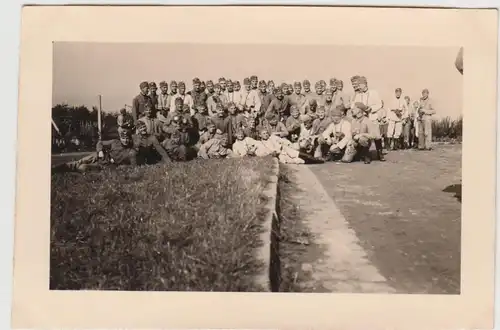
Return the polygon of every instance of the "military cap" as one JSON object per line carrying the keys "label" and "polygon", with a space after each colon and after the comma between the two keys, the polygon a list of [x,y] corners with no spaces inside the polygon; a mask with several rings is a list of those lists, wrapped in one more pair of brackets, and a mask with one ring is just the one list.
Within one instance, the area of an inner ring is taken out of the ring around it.
{"label": "military cap", "polygon": [[295,81],[294,84],[295,87],[301,87],[301,83],[299,81]]}
{"label": "military cap", "polygon": [[226,82],[228,85],[232,85],[232,81],[233,80],[229,79],[227,80],[226,81]]}
{"label": "military cap", "polygon": [[237,80],[236,80],[232,82],[233,86],[239,86],[240,84],[241,83]]}
{"label": "military cap", "polygon": [[270,111],[271,112],[267,112],[265,115],[265,119],[270,120],[277,119],[277,114],[273,113],[275,112]]}
{"label": "military cap", "polygon": [[183,104],[183,99],[181,97],[177,97],[175,100],[175,104],[177,104],[178,103]]}
{"label": "military cap", "polygon": [[286,83],[282,83],[281,86],[282,89],[286,88],[284,87],[288,88],[288,84]]}
{"label": "military cap", "polygon": [[324,80],[320,80],[319,82],[321,85],[322,86],[326,86],[326,82]]}
{"label": "military cap", "polygon": [[343,81],[341,80],[336,80],[336,86],[343,86]]}
{"label": "military cap", "polygon": [[156,89],[157,86],[155,82],[150,82],[149,85],[149,87],[155,87]]}
{"label": "military cap", "polygon": [[267,86],[265,81],[263,80],[262,79],[259,83],[259,87],[266,87]]}
{"label": "military cap", "polygon": [[208,80],[206,83],[207,86],[212,85],[213,87],[214,84],[212,80]]}
{"label": "military cap", "polygon": [[310,81],[306,79],[306,80],[303,81],[303,85],[309,85],[310,87]]}
{"label": "military cap", "polygon": [[214,84],[214,88],[221,88],[221,85],[219,83],[215,83],[217,84]]}
{"label": "military cap", "polygon": [[366,77],[362,76],[361,75],[358,79],[359,84],[360,83],[362,83],[366,84],[367,82],[367,81]]}
{"label": "military cap", "polygon": [[200,84],[201,82],[199,78],[195,77],[192,82],[194,83],[192,84]]}
{"label": "military cap", "polygon": [[422,93],[425,93],[423,92],[428,93],[429,93],[429,91],[426,87],[425,89],[423,89]]}
{"label": "military cap", "polygon": [[120,129],[119,132],[119,137],[122,138],[130,137],[132,134],[132,130],[130,129]]}
{"label": "military cap", "polygon": [[343,111],[342,111],[337,107],[334,109],[333,110],[330,115],[332,117],[342,117],[343,115]]}
{"label": "military cap", "polygon": [[219,102],[218,102],[216,106],[216,108],[217,110],[222,109],[224,109],[223,105]]}
{"label": "military cap", "polygon": [[316,99],[310,99],[309,101],[309,105],[317,105],[317,103]]}
{"label": "military cap", "polygon": [[270,80],[267,82],[269,86],[269,84],[274,84],[274,81],[272,80]]}
{"label": "military cap", "polygon": [[122,115],[126,114],[126,109],[125,108],[121,108],[119,112],[121,113],[119,114],[124,114]]}
{"label": "military cap", "polygon": [[279,87],[275,87],[274,89],[274,93],[276,93],[280,92],[281,93],[282,92],[282,88],[278,86]]}
{"label": "military cap", "polygon": [[146,81],[144,81],[140,83],[140,88],[142,89],[146,87],[149,87],[149,83]]}
{"label": "military cap", "polygon": [[217,80],[220,82],[225,82],[226,81],[224,77],[222,77]]}
{"label": "military cap", "polygon": [[178,87],[183,86],[185,87],[185,83],[183,81],[179,81],[181,82],[178,82],[177,86],[178,84]]}
{"label": "military cap", "polygon": [[251,81],[258,81],[258,77],[256,75],[252,75],[250,78]]}
{"label": "military cap", "polygon": [[250,79],[248,78],[244,78],[243,84],[244,83],[246,85],[250,84]]}
{"label": "military cap", "polygon": [[337,80],[336,78],[331,78],[330,81],[330,85],[335,85]]}
{"label": "military cap", "polygon": [[165,81],[161,81],[159,84],[160,87],[167,86],[168,86],[167,82]]}
{"label": "military cap", "polygon": [[298,106],[294,104],[290,107],[290,112],[297,111],[299,111]]}
{"label": "military cap", "polygon": [[395,89],[395,92],[402,92],[402,89],[398,87],[398,88]]}
{"label": "military cap", "polygon": [[172,80],[170,84],[172,86],[177,86],[177,82],[174,80]]}
{"label": "military cap", "polygon": [[315,87],[319,86],[323,86],[322,85],[321,81],[317,81],[315,84]]}
{"label": "military cap", "polygon": [[353,76],[351,78],[351,82],[355,82],[359,80],[360,76],[358,75]]}

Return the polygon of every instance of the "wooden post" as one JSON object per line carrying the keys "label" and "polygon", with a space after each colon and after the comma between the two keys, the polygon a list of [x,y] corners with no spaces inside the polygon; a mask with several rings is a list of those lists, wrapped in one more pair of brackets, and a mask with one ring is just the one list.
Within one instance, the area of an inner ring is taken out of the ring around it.
{"label": "wooden post", "polygon": [[99,101],[98,118],[98,136],[99,142],[102,138],[102,134],[101,130],[102,126],[101,118],[102,106],[102,95],[99,95]]}

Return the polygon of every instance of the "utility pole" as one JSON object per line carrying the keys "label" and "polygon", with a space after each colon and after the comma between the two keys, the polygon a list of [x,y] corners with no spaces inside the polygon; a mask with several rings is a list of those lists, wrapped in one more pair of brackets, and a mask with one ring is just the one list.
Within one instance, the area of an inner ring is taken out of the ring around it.
{"label": "utility pole", "polygon": [[98,135],[99,141],[101,140],[102,136],[101,128],[102,126],[101,118],[102,106],[102,95],[100,95],[98,96],[99,100],[98,119]]}

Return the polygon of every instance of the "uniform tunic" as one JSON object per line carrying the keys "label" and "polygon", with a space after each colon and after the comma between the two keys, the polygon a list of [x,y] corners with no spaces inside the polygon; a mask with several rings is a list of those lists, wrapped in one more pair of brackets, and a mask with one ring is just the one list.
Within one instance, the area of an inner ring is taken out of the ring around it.
{"label": "uniform tunic", "polygon": [[143,117],[139,119],[139,121],[144,122],[146,126],[146,130],[148,135],[154,135],[158,138],[162,133],[162,128],[163,124],[160,120],[156,118]]}
{"label": "uniform tunic", "polygon": [[97,153],[102,152],[100,151],[106,152],[111,162],[117,165],[127,164],[134,165],[137,163],[136,155],[137,157],[138,147],[131,143],[129,146],[124,146],[119,139],[112,139],[114,140],[103,141],[99,141],[96,146]]}
{"label": "uniform tunic", "polygon": [[332,122],[323,133],[322,136],[327,140],[327,144],[331,145],[336,144],[339,149],[344,149],[349,141],[352,139],[351,123],[345,119],[341,119],[338,125]]}
{"label": "uniform tunic", "polygon": [[205,143],[201,146],[199,151],[198,156],[204,159],[216,159],[230,157],[232,156],[232,150],[227,147],[222,145],[220,139],[214,138]]}
{"label": "uniform tunic", "polygon": [[332,122],[331,118],[330,117],[326,117],[322,119],[318,118],[313,121],[313,125],[312,127],[313,131],[313,135],[318,135],[323,133],[328,127]]}
{"label": "uniform tunic", "polygon": [[155,136],[151,135],[146,135],[134,134],[133,139],[134,146],[138,151],[138,157],[147,163],[151,160],[156,160],[156,156],[153,151],[156,151],[157,154],[161,156],[161,161],[166,162],[170,160],[170,159],[164,148],[162,147]]}
{"label": "uniform tunic", "polygon": [[134,119],[134,123],[135,122],[144,114],[145,110],[146,104],[149,104],[152,108],[153,104],[152,101],[150,97],[141,93],[135,97],[132,102],[132,115]]}
{"label": "uniform tunic", "polygon": [[188,94],[184,94],[182,95],[178,93],[171,97],[170,109],[175,109],[175,101],[177,98],[181,98],[183,100],[183,104],[187,104],[191,110],[193,106],[194,105],[192,96]]}
{"label": "uniform tunic", "polygon": [[250,137],[246,137],[242,140],[236,140],[233,145],[232,148],[233,152],[235,156],[242,157],[248,155],[249,152],[254,150],[256,144],[256,140]]}
{"label": "uniform tunic", "polygon": [[220,130],[222,134],[227,134],[229,143],[231,145],[234,140],[233,138],[232,123],[231,119],[227,116],[222,117],[216,116],[212,116],[210,120],[215,125],[216,129]]}
{"label": "uniform tunic", "polygon": [[290,134],[291,135],[295,134],[298,135],[300,134],[301,128],[301,122],[299,118],[295,118],[291,116],[287,118],[285,125]]}

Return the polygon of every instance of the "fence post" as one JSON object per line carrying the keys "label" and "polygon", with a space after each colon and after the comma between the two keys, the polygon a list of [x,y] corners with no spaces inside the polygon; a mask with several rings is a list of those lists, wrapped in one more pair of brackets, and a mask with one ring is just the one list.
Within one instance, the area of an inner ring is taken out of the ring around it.
{"label": "fence post", "polygon": [[98,118],[98,137],[99,141],[101,140],[102,136],[101,129],[102,125],[101,121],[102,103],[102,95],[99,95],[99,101]]}

